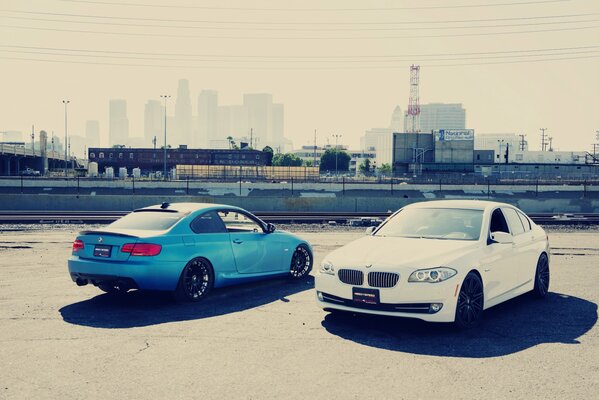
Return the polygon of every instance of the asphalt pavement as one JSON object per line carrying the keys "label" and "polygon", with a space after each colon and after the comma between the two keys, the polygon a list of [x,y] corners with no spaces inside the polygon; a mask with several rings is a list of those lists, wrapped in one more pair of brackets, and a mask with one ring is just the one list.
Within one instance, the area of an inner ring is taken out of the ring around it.
{"label": "asphalt pavement", "polygon": [[[174,303],[169,295],[136,291],[115,299],[90,286],[78,287],[69,279],[65,263],[78,227],[37,226],[32,229],[4,226],[0,230],[0,398],[13,399],[176,398],[243,399],[370,398],[375,399],[454,398],[567,399],[596,398],[599,391],[599,334],[597,323],[599,267],[599,230],[551,230],[551,293],[543,301],[524,296],[486,311],[484,325],[473,331],[456,331],[450,324],[431,324],[414,320],[357,315],[331,315],[319,309],[314,301],[313,278],[297,284],[280,279],[217,290],[201,304]],[[330,251],[363,235],[362,230],[338,228],[323,230],[290,226],[314,245],[316,264]]]}

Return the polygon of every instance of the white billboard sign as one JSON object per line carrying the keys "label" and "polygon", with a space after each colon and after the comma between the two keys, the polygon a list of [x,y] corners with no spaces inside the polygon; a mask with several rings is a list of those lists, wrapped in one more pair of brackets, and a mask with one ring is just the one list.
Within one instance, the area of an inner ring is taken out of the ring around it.
{"label": "white billboard sign", "polygon": [[438,141],[463,141],[474,140],[474,129],[449,129],[445,130],[441,129],[443,130],[439,130]]}

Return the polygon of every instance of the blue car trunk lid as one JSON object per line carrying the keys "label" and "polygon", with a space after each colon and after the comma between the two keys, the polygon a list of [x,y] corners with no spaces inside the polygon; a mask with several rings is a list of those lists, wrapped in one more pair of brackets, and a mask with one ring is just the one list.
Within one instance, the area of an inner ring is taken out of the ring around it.
{"label": "blue car trunk lid", "polygon": [[137,236],[114,232],[94,231],[82,232],[78,237],[84,244],[84,248],[77,253],[80,258],[115,261],[127,261],[131,253],[121,252],[122,246],[129,243],[136,243],[139,239]]}

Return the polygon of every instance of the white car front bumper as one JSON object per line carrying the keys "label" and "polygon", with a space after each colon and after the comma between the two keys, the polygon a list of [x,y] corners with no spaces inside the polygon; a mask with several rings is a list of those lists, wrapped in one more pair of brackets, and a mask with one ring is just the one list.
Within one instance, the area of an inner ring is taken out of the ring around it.
{"label": "white car front bumper", "polygon": [[[459,274],[443,282],[435,283],[417,283],[407,282],[407,278],[401,277],[400,281],[392,288],[372,288],[365,282],[360,287],[341,282],[337,276],[317,272],[315,280],[315,287],[319,306],[325,310],[331,309],[363,313],[420,319],[432,322],[453,322],[455,318],[455,312],[460,285],[463,279]],[[367,289],[378,289],[380,303],[376,305],[353,302],[353,287]],[[442,308],[436,312],[431,311],[431,304],[442,304]]]}

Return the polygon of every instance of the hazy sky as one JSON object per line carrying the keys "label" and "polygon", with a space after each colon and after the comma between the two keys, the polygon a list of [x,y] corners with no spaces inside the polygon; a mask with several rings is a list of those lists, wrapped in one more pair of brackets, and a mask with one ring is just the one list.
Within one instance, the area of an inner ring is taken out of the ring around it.
{"label": "hazy sky", "polygon": [[462,103],[467,111],[467,125],[478,133],[525,133],[532,149],[540,148],[539,128],[544,127],[553,138],[554,147],[561,150],[589,150],[599,126],[599,0],[428,0],[410,1],[304,0],[300,1],[138,0],[0,0],[0,130],[30,131],[31,125],[60,135],[64,133],[62,99],[69,99],[69,133],[83,135],[86,120],[99,120],[102,136],[108,136],[108,101],[112,98],[127,98],[131,136],[143,136],[143,106],[148,99],[159,99],[160,94],[172,94],[172,113],[178,78],[189,78],[194,112],[200,89],[217,89],[221,104],[239,104],[246,92],[269,92],[285,106],[285,134],[298,146],[312,142],[313,130],[318,129],[319,145],[333,133],[342,133],[344,142],[356,147],[366,128],[387,127],[394,106],[407,107],[409,92],[409,64],[421,64],[420,102]]}

